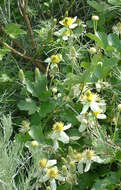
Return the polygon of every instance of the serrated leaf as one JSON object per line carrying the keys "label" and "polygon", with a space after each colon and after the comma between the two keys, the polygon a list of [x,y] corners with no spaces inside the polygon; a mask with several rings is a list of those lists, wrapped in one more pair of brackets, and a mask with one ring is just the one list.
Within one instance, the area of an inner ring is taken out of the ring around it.
{"label": "serrated leaf", "polygon": [[119,51],[121,51],[121,41],[117,35],[115,34],[109,34],[107,40],[108,38],[108,44],[112,47],[118,50]]}
{"label": "serrated leaf", "polygon": [[55,109],[56,105],[54,101],[49,102],[51,101],[46,101],[48,102],[44,102],[40,105],[40,109],[39,113],[41,118],[47,117],[45,116],[50,113]]}
{"label": "serrated leaf", "polygon": [[38,109],[36,105],[35,101],[33,101],[33,100],[29,98],[25,100],[21,100],[18,104],[18,108],[21,110],[28,111],[29,116],[30,115],[36,112]]}
{"label": "serrated leaf", "polygon": [[11,23],[13,24],[8,24],[5,28],[5,30],[11,37],[15,39],[16,38],[20,35],[25,34],[27,33],[22,29],[21,30],[21,26],[17,24]]}
{"label": "serrated leaf", "polygon": [[30,122],[31,127],[30,128],[29,135],[34,139],[41,143],[44,142],[44,136],[41,124],[41,120],[39,114],[37,113],[33,115]]}

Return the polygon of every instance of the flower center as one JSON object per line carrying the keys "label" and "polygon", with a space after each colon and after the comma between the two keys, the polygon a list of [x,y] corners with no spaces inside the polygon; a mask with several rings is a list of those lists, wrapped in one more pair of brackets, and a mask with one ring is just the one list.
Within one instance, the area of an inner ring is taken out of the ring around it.
{"label": "flower center", "polygon": [[58,169],[54,168],[50,168],[49,170],[48,168],[47,174],[49,178],[53,179],[57,177],[58,175]]}
{"label": "flower center", "polygon": [[53,126],[53,130],[57,132],[59,132],[63,131],[64,124],[61,122],[56,122]]}
{"label": "flower center", "polygon": [[88,102],[92,102],[94,95],[94,94],[90,92],[92,91],[87,91],[86,96]]}
{"label": "flower center", "polygon": [[73,21],[73,18],[69,17],[65,17],[62,21],[63,25],[67,26],[68,28],[71,24],[72,26]]}
{"label": "flower center", "polygon": [[39,163],[39,167],[41,168],[45,168],[45,167],[47,163],[47,159],[45,158],[44,158],[40,160]]}
{"label": "flower center", "polygon": [[94,155],[94,151],[90,150],[86,150],[84,153],[84,157],[85,156],[87,160],[92,160],[92,159]]}
{"label": "flower center", "polygon": [[58,55],[52,55],[50,58],[52,63],[59,63],[61,60],[60,56]]}
{"label": "flower center", "polygon": [[100,108],[98,111],[94,112],[94,114],[97,118],[98,114],[102,113],[102,110]]}

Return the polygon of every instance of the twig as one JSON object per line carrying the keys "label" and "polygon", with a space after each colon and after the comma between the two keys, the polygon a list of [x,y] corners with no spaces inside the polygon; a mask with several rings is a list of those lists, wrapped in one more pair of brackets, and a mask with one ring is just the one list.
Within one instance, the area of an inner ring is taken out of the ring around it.
{"label": "twig", "polygon": [[25,51],[21,46],[18,41],[14,39],[10,36],[8,32],[5,31],[4,27],[0,25],[0,31],[2,31],[5,35],[6,33],[6,37],[7,35],[14,43],[14,44],[22,50]]}
{"label": "twig", "polygon": [[6,43],[4,42],[0,39],[0,43],[10,49],[12,53],[16,54],[24,59],[29,60],[32,62],[33,62],[39,67],[42,72],[45,72],[47,70],[45,68],[39,60],[36,60],[32,57],[27,56],[21,53],[10,46]]}
{"label": "twig", "polygon": [[27,0],[20,0],[19,3],[20,1],[19,6],[19,8],[20,12],[24,18],[27,26],[30,37],[31,38],[33,47],[36,49],[36,44],[34,40],[33,32],[31,27],[29,18],[27,12]]}

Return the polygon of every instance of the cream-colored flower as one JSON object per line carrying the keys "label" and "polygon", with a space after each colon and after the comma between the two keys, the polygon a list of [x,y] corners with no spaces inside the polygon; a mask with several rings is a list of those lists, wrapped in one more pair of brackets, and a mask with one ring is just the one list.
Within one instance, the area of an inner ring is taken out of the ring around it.
{"label": "cream-colored flower", "polygon": [[86,165],[84,171],[85,172],[89,171],[90,167],[91,167],[91,163],[93,162],[102,163],[105,161],[103,160],[98,156],[95,154],[93,150],[87,149],[83,152],[83,161]]}
{"label": "cream-colored flower", "polygon": [[93,112],[97,119],[106,119],[106,115],[102,113],[104,112],[102,111],[104,110],[100,109],[98,110],[94,112]]}
{"label": "cream-colored flower", "polygon": [[65,126],[64,125],[62,122],[56,122],[53,126],[52,130],[53,128],[53,130],[51,134],[50,133],[50,137],[53,141],[54,145],[53,147],[55,151],[56,150],[59,148],[59,144],[58,141],[60,141],[66,144],[69,143],[69,137],[65,132],[65,130],[69,129],[71,126],[71,124],[69,124]]}
{"label": "cream-colored flower", "polygon": [[71,18],[73,17],[66,17],[61,21],[59,22],[60,24],[65,26],[71,29],[75,28],[78,24],[75,23],[77,19],[77,17]]}
{"label": "cream-colored flower", "polygon": [[62,55],[60,54],[57,54],[53,55],[50,57],[46,59],[45,60],[46,63],[51,63],[56,64],[60,63],[62,59]]}
{"label": "cream-colored flower", "polygon": [[94,93],[93,93],[89,90],[87,91],[86,92],[86,93],[80,97],[80,100],[83,105],[84,105],[81,113],[79,114],[84,114],[88,111],[89,107],[93,112],[97,112],[101,109],[102,109],[104,113],[106,109],[106,105],[104,101],[105,100],[101,100],[98,94]]}
{"label": "cream-colored flower", "polygon": [[55,166],[53,167],[52,167],[48,169],[47,170],[45,175],[43,175],[45,176],[41,175],[40,180],[41,184],[43,181],[43,183],[47,181],[51,182],[50,183],[50,186],[51,190],[56,190],[57,185],[56,184],[56,180],[63,181],[65,181],[65,177],[63,177],[60,175],[59,174],[58,168]]}

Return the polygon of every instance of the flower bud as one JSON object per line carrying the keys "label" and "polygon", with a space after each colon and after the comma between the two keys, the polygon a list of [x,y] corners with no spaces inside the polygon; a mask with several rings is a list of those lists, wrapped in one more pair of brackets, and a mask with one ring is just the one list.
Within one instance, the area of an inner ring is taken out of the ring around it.
{"label": "flower bud", "polygon": [[35,68],[35,79],[37,82],[40,78],[40,72],[38,68]]}
{"label": "flower bud", "polygon": [[67,168],[64,164],[62,167],[63,174],[66,176],[68,172]]}
{"label": "flower bud", "polygon": [[71,168],[70,168],[73,173],[76,169],[76,166],[74,161],[71,161],[70,164],[69,164]]}
{"label": "flower bud", "polygon": [[63,95],[60,93],[58,93],[57,96],[59,98]]}
{"label": "flower bud", "polygon": [[67,156],[67,160],[70,161],[71,161],[71,158],[68,154]]}
{"label": "flower bud", "polygon": [[66,11],[65,14],[66,17],[68,17],[68,11]]}
{"label": "flower bud", "polygon": [[25,78],[24,73],[22,69],[20,69],[19,72],[19,78],[22,83],[26,82],[25,81]]}
{"label": "flower bud", "polygon": [[57,22],[57,19],[55,17],[53,20],[54,24],[58,23]]}
{"label": "flower bud", "polygon": [[53,87],[55,88],[52,88],[52,92],[55,93],[57,93],[57,88]]}
{"label": "flower bud", "polygon": [[99,16],[95,15],[93,16],[92,17],[93,22],[94,21],[98,21],[99,20]]}
{"label": "flower bud", "polygon": [[39,143],[36,141],[32,141],[31,144],[34,148],[35,147],[39,146]]}
{"label": "flower bud", "polygon": [[63,156],[61,159],[63,163],[67,163],[67,161]]}
{"label": "flower bud", "polygon": [[95,54],[97,52],[96,48],[92,47],[89,49],[89,51],[91,54]]}
{"label": "flower bud", "polygon": [[118,105],[118,110],[121,111],[121,104]]}

